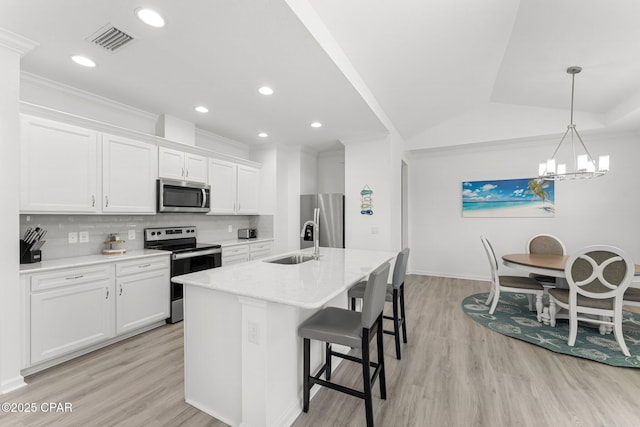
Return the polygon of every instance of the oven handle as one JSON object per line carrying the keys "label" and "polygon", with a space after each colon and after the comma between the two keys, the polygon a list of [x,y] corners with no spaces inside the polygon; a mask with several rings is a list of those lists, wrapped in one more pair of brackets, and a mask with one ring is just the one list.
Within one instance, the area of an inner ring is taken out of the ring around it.
{"label": "oven handle", "polygon": [[196,251],[184,253],[174,254],[172,256],[172,260],[177,260],[190,258],[208,255],[220,253],[221,255],[222,250],[219,248],[215,248],[217,249],[212,249]]}

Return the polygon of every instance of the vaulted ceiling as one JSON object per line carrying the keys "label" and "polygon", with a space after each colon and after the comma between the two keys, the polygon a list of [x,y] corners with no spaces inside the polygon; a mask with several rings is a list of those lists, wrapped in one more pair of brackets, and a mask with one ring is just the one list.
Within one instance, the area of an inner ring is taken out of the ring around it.
{"label": "vaulted ceiling", "polygon": [[[157,114],[169,114],[195,123],[198,127],[251,145],[265,142],[256,133],[267,132],[269,141],[287,145],[304,144],[322,150],[340,140],[383,135],[392,125],[406,141],[409,150],[561,133],[568,122],[571,80],[564,70],[572,64],[584,67],[576,77],[575,121],[581,129],[638,130],[640,118],[640,51],[634,46],[640,38],[640,2],[633,0],[404,0],[400,2],[377,0],[191,0],[183,3],[170,0],[3,0],[0,4],[0,27],[39,42],[39,46],[23,58],[22,71],[91,92]],[[112,54],[86,40],[89,36],[109,23],[134,36],[134,42]],[[134,16],[135,8],[151,7],[163,15],[168,25],[159,29],[146,26]],[[68,59],[72,54],[84,54],[98,63],[94,69],[81,68]],[[270,85],[276,92],[268,98],[257,93],[258,86]],[[192,110],[197,105],[206,105],[210,112],[203,115]],[[318,34],[324,30],[333,43],[320,42]],[[314,120],[324,123],[318,130],[309,126]],[[354,72],[345,74],[345,64]]]}

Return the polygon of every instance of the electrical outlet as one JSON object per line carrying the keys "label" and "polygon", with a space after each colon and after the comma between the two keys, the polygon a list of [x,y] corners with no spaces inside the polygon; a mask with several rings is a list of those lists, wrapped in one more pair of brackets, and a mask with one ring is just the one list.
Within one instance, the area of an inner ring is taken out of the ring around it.
{"label": "electrical outlet", "polygon": [[248,324],[248,341],[255,344],[260,344],[260,329],[258,324],[254,322],[249,321]]}
{"label": "electrical outlet", "polygon": [[136,234],[135,230],[128,230],[128,240],[135,240],[136,238]]}
{"label": "electrical outlet", "polygon": [[76,232],[69,232],[68,235],[68,242],[69,244],[73,244],[78,243],[78,233]]}
{"label": "electrical outlet", "polygon": [[80,243],[85,243],[89,242],[89,232],[87,231],[83,231],[79,233],[79,239]]}
{"label": "electrical outlet", "polygon": [[231,233],[233,231],[232,226],[233,225],[228,225],[228,232]]}

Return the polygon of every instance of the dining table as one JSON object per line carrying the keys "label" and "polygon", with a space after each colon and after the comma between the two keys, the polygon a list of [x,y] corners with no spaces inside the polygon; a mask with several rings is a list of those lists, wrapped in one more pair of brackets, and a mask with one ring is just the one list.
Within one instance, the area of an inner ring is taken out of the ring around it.
{"label": "dining table", "polygon": [[[545,289],[545,296],[543,300],[545,305],[541,318],[544,324],[549,324],[550,320],[548,309],[548,296],[547,292],[549,287],[569,287],[566,281],[565,266],[571,256],[563,255],[532,253],[516,253],[512,254],[507,254],[502,256],[503,264],[507,267],[534,274],[555,277],[557,279],[555,284],[543,285]],[[635,276],[630,286],[640,288],[640,264],[635,264]],[[556,318],[563,318],[562,312]]]}

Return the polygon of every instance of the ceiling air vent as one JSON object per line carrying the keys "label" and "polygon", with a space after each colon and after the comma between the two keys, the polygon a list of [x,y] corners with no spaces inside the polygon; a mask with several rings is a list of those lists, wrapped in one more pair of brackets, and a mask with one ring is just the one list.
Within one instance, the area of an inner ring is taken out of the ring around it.
{"label": "ceiling air vent", "polygon": [[133,36],[121,30],[110,24],[107,24],[86,39],[90,42],[99,46],[111,52],[115,52],[135,40]]}

